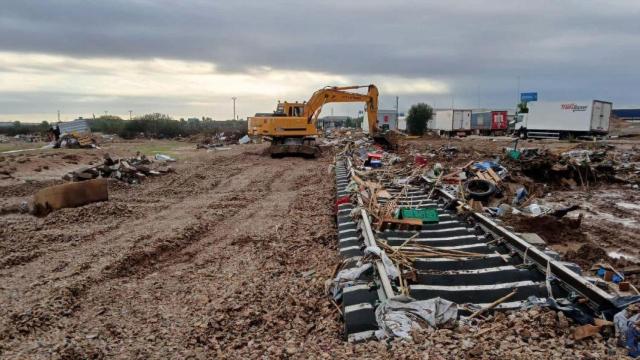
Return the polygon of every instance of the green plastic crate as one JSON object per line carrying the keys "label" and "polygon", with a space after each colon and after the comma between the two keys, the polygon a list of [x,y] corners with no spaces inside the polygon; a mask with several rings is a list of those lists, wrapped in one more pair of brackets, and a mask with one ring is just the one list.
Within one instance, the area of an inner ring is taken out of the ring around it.
{"label": "green plastic crate", "polygon": [[511,159],[515,160],[519,160],[521,155],[521,152],[517,150],[509,150],[508,155]]}
{"label": "green plastic crate", "polygon": [[439,216],[437,210],[432,208],[422,209],[408,209],[402,208],[400,212],[400,219],[421,219],[423,223],[435,223],[439,222]]}

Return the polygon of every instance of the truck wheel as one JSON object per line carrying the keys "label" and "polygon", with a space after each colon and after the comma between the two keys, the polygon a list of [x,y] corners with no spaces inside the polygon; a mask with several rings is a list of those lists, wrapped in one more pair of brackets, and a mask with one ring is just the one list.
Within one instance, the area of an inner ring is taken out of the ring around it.
{"label": "truck wheel", "polygon": [[523,140],[526,140],[527,138],[527,134],[526,130],[521,130],[519,133],[519,138]]}
{"label": "truck wheel", "polygon": [[464,183],[464,189],[469,198],[476,200],[483,200],[487,198],[495,192],[496,188],[494,184],[486,180],[478,179],[472,179]]}

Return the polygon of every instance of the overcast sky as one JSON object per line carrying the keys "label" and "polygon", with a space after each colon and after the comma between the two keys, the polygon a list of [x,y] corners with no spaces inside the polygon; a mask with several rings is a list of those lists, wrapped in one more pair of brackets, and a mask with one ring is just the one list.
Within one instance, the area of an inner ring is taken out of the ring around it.
{"label": "overcast sky", "polygon": [[[63,120],[107,113],[121,115],[161,112],[175,117],[206,116],[224,120],[232,117],[232,96],[236,96],[239,117],[274,110],[277,100],[306,100],[314,90],[328,85],[375,84],[380,88],[382,108],[395,108],[395,95],[400,97],[400,111],[404,111],[413,103],[421,101],[440,107],[472,108],[479,107],[514,108],[519,91],[538,91],[540,100],[589,100],[594,98],[613,101],[615,107],[640,105],[640,0],[593,1],[587,0],[398,1],[380,0],[267,1],[179,0],[60,0],[54,1],[0,0],[0,120],[53,121],[59,109]],[[355,115],[356,107],[326,105],[322,113]]]}

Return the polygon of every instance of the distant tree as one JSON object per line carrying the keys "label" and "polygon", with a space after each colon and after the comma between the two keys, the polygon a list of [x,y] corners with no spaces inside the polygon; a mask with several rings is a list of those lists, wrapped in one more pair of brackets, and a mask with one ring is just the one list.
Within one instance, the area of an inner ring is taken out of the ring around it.
{"label": "distant tree", "polygon": [[364,117],[360,116],[356,118],[355,117],[354,122],[355,128],[362,128],[363,118]]}
{"label": "distant tree", "polygon": [[423,103],[419,103],[411,106],[409,110],[408,115],[406,119],[408,133],[412,135],[420,135],[424,134],[426,128],[427,122],[431,119],[433,115],[433,111],[432,107],[427,104]]}
{"label": "distant tree", "polygon": [[119,134],[125,126],[125,120],[124,120],[118,116],[112,115],[102,115],[101,117],[86,120],[92,131],[97,132],[108,134]]}
{"label": "distant tree", "polygon": [[518,107],[518,113],[528,113],[529,111],[528,107],[526,102],[520,102],[517,107]]}
{"label": "distant tree", "polygon": [[349,117],[345,120],[344,126],[347,128],[355,128],[355,123],[353,119]]}

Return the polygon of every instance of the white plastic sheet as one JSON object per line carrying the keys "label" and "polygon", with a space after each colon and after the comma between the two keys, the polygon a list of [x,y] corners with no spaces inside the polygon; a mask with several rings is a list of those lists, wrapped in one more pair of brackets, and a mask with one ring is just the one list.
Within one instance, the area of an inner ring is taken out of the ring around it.
{"label": "white plastic sheet", "polygon": [[247,135],[246,135],[241,138],[240,138],[238,142],[240,143],[238,144],[246,144],[250,142],[251,140],[249,136]]}
{"label": "white plastic sheet", "polygon": [[163,154],[156,154],[155,157],[156,160],[163,161],[174,162],[177,161],[173,158],[167,155]]}
{"label": "white plastic sheet", "polygon": [[456,321],[458,313],[457,304],[438,297],[433,299],[418,301],[412,301],[413,299],[403,296],[400,296],[386,300],[378,306],[375,313],[377,322],[380,329],[376,331],[376,336],[379,340],[391,337],[398,337],[409,340],[411,339],[411,331],[422,327],[425,322],[430,326],[435,328],[440,325]]}
{"label": "white plastic sheet", "polygon": [[371,254],[375,255],[381,259],[386,271],[388,275],[391,280],[395,279],[399,277],[399,270],[392,261],[386,254],[383,250],[377,247],[371,247],[373,246],[365,248],[364,253],[367,254]]}

